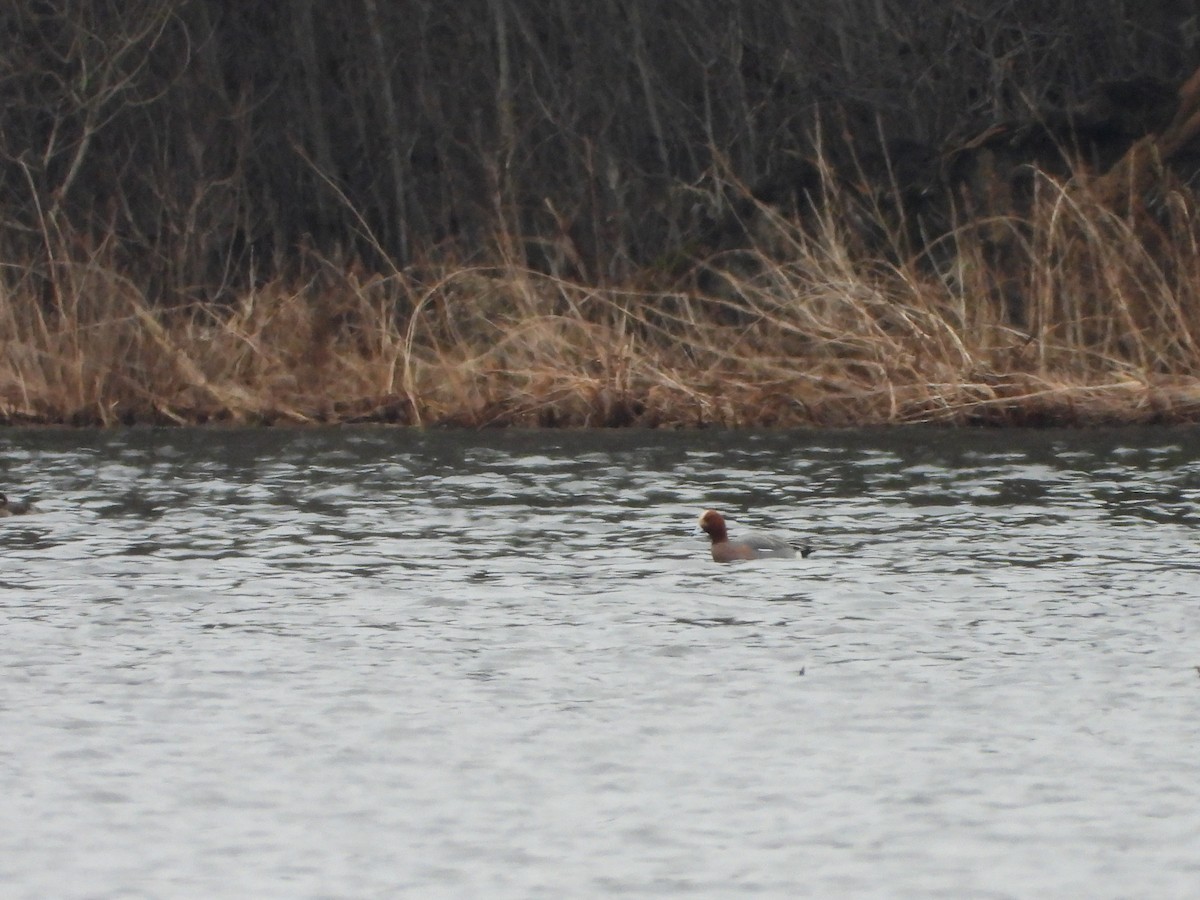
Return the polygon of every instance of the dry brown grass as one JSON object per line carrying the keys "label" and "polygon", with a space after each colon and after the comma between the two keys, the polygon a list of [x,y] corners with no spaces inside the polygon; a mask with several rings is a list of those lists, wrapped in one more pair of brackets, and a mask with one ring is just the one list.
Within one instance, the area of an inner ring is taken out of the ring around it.
{"label": "dry brown grass", "polygon": [[724,271],[721,290],[706,293],[647,274],[642,288],[592,288],[508,265],[372,275],[354,270],[300,284],[269,283],[230,306],[159,307],[95,254],[78,264],[58,263],[50,287],[14,266],[0,296],[0,421],[108,425],[131,423],[300,423],[372,421],[473,426],[797,426],[925,422],[1015,424],[1192,421],[1200,419],[1200,252],[1192,194],[1181,189],[1164,193],[1154,215],[1116,216],[1077,186],[1067,190],[1047,182],[1031,217],[965,225],[920,258],[884,263],[858,251],[830,215],[813,235],[759,210],[772,229],[771,252],[742,251]]}

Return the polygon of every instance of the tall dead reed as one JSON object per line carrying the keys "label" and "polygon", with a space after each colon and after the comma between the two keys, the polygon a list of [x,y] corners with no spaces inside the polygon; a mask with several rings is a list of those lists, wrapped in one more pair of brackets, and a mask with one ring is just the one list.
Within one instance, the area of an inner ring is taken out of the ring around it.
{"label": "tall dead reed", "polygon": [[592,286],[502,261],[489,267],[437,262],[373,273],[360,263],[324,261],[310,279],[269,281],[228,303],[156,304],[120,273],[119,261],[101,246],[71,262],[59,259],[53,293],[32,276],[6,278],[0,301],[0,417],[7,422],[133,423],[387,421],[429,425],[732,426],[846,425],[921,422],[1020,424],[1179,421],[1200,419],[1200,243],[1193,195],[1183,187],[1166,191],[1150,213],[1119,215],[1081,184],[1041,179],[1029,214],[966,223],[907,257],[868,251],[833,193],[816,219],[800,225],[764,205],[755,207],[757,245],[716,254],[685,276],[646,269],[623,286]]}

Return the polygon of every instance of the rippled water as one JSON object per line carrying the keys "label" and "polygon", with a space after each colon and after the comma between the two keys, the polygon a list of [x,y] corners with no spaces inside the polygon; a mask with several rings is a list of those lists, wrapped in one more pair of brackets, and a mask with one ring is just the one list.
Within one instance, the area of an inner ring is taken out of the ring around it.
{"label": "rippled water", "polygon": [[[41,515],[0,520],[0,894],[6,897],[514,897],[653,896],[1190,897],[1200,889],[1200,561],[1200,433],[1173,429],[1122,432],[458,433],[373,429],[313,431],[0,432],[0,491],[40,495]],[[692,528],[703,507],[723,509],[733,529],[768,528],[812,539],[811,559],[718,567]]]}

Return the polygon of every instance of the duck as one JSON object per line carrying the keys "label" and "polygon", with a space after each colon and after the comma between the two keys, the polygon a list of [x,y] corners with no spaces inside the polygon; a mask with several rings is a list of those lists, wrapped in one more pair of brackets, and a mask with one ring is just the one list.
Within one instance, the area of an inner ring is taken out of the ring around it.
{"label": "duck", "polygon": [[812,548],[806,545],[798,548],[780,538],[771,535],[751,534],[739,541],[729,540],[725,519],[719,512],[710,509],[703,512],[699,519],[699,528],[711,538],[711,551],[713,560],[722,563],[744,560],[765,559],[790,559],[798,556],[807,557]]}
{"label": "duck", "polygon": [[17,515],[22,515],[37,511],[31,500],[27,499],[22,501],[10,501],[7,496],[0,494],[0,517],[5,517]]}

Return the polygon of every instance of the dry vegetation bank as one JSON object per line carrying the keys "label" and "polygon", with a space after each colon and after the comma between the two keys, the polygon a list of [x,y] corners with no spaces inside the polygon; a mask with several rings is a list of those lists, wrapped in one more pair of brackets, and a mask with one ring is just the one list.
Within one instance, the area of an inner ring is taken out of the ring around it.
{"label": "dry vegetation bank", "polygon": [[1069,193],[1048,181],[1031,218],[1013,229],[1001,261],[982,227],[963,228],[946,239],[947,254],[889,263],[858,257],[833,216],[815,236],[776,216],[771,254],[742,249],[721,269],[720,291],[593,287],[510,265],[368,275],[353,268],[297,283],[273,280],[229,303],[159,307],[100,261],[64,266],[51,302],[20,283],[0,296],[0,413],[7,422],[132,423],[385,421],[415,424],[583,426],[818,425],[925,422],[1006,424],[1179,422],[1200,420],[1200,244],[1188,194],[1173,198],[1178,214],[1151,244],[1130,223],[1084,193]]}
{"label": "dry vegetation bank", "polygon": [[1190,79],[1200,41],[1191,0],[1167,0],[1130,12],[1123,0],[1031,4],[988,0],[673,1],[653,14],[636,4],[499,0],[238,4],[207,0],[102,0],[78,5],[17,0],[0,11],[0,27],[18,37],[0,63],[0,189],[8,199],[0,214],[0,421],[14,423],[390,422],[453,425],[770,426],[928,422],[1010,424],[1200,421],[1200,221],[1193,187],[1200,172],[1200,75]]}

